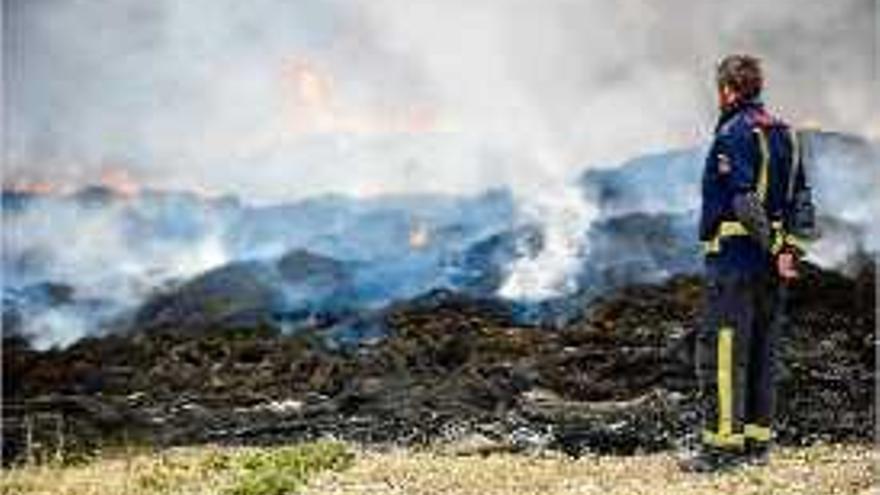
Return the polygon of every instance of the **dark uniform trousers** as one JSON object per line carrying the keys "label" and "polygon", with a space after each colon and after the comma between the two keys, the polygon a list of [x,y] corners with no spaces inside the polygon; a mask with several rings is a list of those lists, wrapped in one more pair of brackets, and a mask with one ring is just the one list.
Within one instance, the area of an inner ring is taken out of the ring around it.
{"label": "dark uniform trousers", "polygon": [[738,450],[744,447],[746,440],[760,444],[770,442],[775,398],[774,373],[775,352],[778,330],[773,320],[776,307],[782,301],[777,301],[776,278],[768,273],[729,272],[709,274],[707,278],[705,314],[704,323],[697,334],[696,355],[702,421],[702,444],[726,450]]}

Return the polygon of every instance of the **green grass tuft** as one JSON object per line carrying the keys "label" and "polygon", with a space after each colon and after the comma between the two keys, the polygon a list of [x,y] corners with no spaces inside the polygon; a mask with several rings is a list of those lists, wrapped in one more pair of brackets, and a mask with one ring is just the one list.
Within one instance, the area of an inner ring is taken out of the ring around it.
{"label": "green grass tuft", "polygon": [[235,483],[225,491],[225,495],[277,495],[288,494],[297,490],[306,482],[311,475],[324,470],[343,470],[352,464],[354,455],[341,444],[333,442],[319,442],[265,451],[257,451],[247,454],[236,460],[234,468],[237,472]]}

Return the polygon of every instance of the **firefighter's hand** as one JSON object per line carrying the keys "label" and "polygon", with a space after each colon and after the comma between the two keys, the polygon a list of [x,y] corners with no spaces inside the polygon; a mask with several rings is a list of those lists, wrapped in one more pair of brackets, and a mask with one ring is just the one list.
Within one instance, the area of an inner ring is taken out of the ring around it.
{"label": "firefighter's hand", "polygon": [[776,259],[776,267],[778,275],[785,281],[793,280],[798,277],[798,273],[796,265],[797,263],[797,257],[791,252],[784,251],[778,255]]}

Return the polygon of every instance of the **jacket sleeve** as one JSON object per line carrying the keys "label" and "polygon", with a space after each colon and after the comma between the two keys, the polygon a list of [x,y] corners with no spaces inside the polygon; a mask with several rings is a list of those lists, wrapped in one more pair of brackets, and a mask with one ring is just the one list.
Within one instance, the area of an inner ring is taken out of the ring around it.
{"label": "jacket sleeve", "polygon": [[717,137],[709,148],[704,164],[702,179],[702,203],[699,223],[698,236],[701,241],[708,241],[713,237],[723,212],[722,198],[720,198],[719,175],[719,164],[717,151],[718,149]]}
{"label": "jacket sleeve", "polygon": [[[794,170],[794,176],[788,179],[792,182],[787,186],[791,189],[786,191],[785,205],[783,211],[783,233],[784,237],[781,242],[777,242],[781,249],[789,249],[799,255],[804,255],[809,241],[817,237],[814,206],[806,172],[802,161],[802,157],[799,152],[796,158],[799,162]],[[792,146],[798,146],[797,140],[792,140]]]}

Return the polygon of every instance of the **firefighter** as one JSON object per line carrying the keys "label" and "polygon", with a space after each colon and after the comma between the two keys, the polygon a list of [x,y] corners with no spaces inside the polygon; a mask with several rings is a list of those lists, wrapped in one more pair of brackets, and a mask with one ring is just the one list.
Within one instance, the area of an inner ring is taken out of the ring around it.
{"label": "firefighter", "polygon": [[683,461],[682,468],[689,471],[709,471],[734,466],[743,462],[767,463],[773,433],[775,341],[779,330],[773,323],[776,313],[782,311],[778,288],[797,277],[797,262],[804,254],[804,233],[812,228],[812,210],[801,153],[798,133],[782,120],[768,113],[761,101],[763,78],[760,60],[750,55],[729,55],[718,64],[716,77],[720,115],[705,165],[702,182],[702,205],[699,234],[705,253],[706,297],[704,321],[697,335],[696,350],[700,419],[697,453]]}

